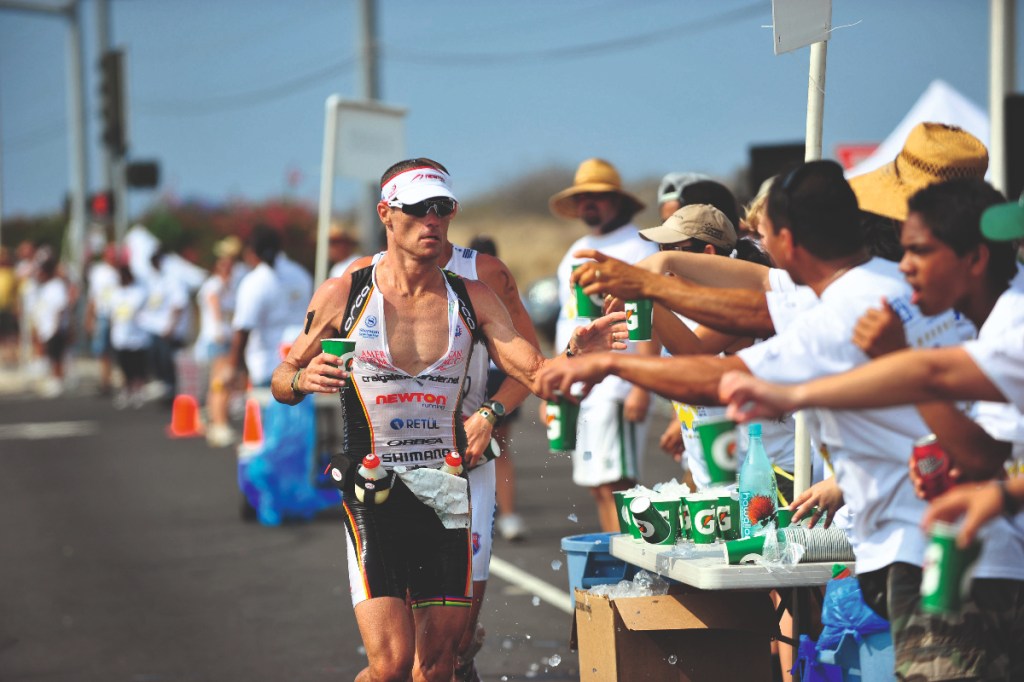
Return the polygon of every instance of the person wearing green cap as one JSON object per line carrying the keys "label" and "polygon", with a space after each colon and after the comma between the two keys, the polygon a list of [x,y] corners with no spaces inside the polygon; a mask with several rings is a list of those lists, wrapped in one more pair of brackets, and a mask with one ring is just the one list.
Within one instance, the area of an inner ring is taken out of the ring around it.
{"label": "person wearing green cap", "polygon": [[1024,239],[1024,192],[1017,202],[1010,202],[1001,204],[988,208],[982,216],[981,223],[981,230],[985,237],[994,241],[1014,241]]}

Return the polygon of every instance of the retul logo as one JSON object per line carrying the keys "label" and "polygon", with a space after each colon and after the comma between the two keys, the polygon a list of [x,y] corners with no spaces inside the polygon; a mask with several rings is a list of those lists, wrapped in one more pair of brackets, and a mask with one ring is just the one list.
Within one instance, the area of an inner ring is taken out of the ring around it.
{"label": "retul logo", "polygon": [[413,419],[405,418],[396,418],[391,420],[390,427],[394,430],[408,429],[427,430],[437,430],[439,427],[436,419],[422,418]]}

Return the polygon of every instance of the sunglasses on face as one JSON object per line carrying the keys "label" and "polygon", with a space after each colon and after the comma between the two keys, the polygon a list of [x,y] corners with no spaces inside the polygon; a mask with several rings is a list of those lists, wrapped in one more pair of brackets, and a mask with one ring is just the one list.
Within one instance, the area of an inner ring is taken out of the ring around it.
{"label": "sunglasses on face", "polygon": [[437,197],[428,199],[412,204],[404,204],[398,201],[390,201],[387,205],[392,208],[400,209],[404,214],[416,217],[425,217],[432,209],[438,217],[446,217],[452,214],[457,208],[457,202],[453,199],[445,197]]}
{"label": "sunglasses on face", "polygon": [[663,244],[659,244],[659,251],[674,251],[694,253],[702,252],[706,243],[696,239],[691,239],[681,242]]}

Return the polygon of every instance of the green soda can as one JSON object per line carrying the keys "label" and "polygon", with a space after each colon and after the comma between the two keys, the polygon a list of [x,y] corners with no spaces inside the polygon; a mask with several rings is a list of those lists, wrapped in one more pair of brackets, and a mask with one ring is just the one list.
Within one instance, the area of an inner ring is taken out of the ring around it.
{"label": "green soda can", "polygon": [[740,538],[739,521],[739,508],[738,493],[734,491],[728,494],[719,496],[717,510],[719,536],[724,540],[734,540]]}
{"label": "green soda can", "polygon": [[340,357],[341,362],[340,366],[351,373],[353,363],[356,357],[356,341],[345,338],[329,338],[321,340],[321,348],[323,352]]}
{"label": "green soda can", "polygon": [[959,527],[943,522],[935,522],[932,526],[928,545],[925,551],[920,592],[920,607],[922,611],[935,614],[950,614],[959,611],[964,600],[968,597],[975,564],[979,558],[981,547],[977,541],[967,548],[962,550],[956,546],[956,537]]}
{"label": "green soda can", "polygon": [[[574,285],[576,308],[577,317],[593,319],[601,317],[603,313],[603,300],[601,296],[597,295],[588,296],[584,292],[582,287],[578,285]],[[574,271],[578,268],[580,264],[571,266]]]}
{"label": "green soda can", "polygon": [[565,398],[558,398],[557,400],[548,402],[546,409],[547,421],[547,433],[549,444],[550,453],[560,453],[574,450],[576,446],[577,423],[580,405]]}
{"label": "green soda can", "polygon": [[731,420],[720,419],[706,422],[697,426],[696,430],[701,443],[710,478],[712,484],[728,484],[735,483],[737,479],[738,461],[736,427],[736,423]]}
{"label": "green soda can", "polygon": [[686,501],[690,517],[692,539],[695,544],[707,544],[714,543],[717,538],[717,514],[718,500],[717,496],[701,494],[687,496]]}
{"label": "green soda can", "polygon": [[631,526],[635,529],[628,507],[629,501],[633,498],[633,494],[628,493],[625,491],[614,491],[613,495],[615,502],[620,533],[625,534],[631,534]]}
{"label": "green soda can", "polygon": [[626,323],[629,341],[651,341],[652,334],[653,302],[648,299],[639,299],[625,302],[624,307],[626,315]]}
{"label": "green soda can", "polygon": [[629,506],[630,511],[642,537],[648,544],[663,545],[669,545],[674,544],[675,534],[669,520],[662,515],[655,507],[650,498],[644,496],[634,497]]}

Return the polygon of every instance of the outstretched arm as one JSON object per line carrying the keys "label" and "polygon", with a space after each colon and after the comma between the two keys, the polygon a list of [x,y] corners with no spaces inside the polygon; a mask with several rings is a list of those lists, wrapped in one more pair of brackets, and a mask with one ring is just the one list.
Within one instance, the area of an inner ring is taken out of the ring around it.
{"label": "outstretched arm", "polygon": [[[681,276],[668,277],[637,266],[632,266],[593,250],[583,250],[573,253],[577,257],[594,259],[580,265],[572,274],[573,282],[580,284],[588,295],[612,295],[620,299],[649,298],[702,324],[730,334],[765,337],[775,333],[763,288],[751,289],[701,286]],[[712,267],[720,265],[715,261],[732,260],[713,256],[695,256]],[[766,283],[768,269],[757,265],[746,263],[764,271]],[[657,256],[652,256],[640,263],[646,263]]]}
{"label": "outstretched arm", "polygon": [[961,346],[931,349],[913,349],[892,353],[847,372],[796,385],[786,386],[759,381],[748,375],[731,374],[723,379],[719,394],[722,401],[729,403],[729,416],[742,421],[781,414],[806,407],[821,407],[839,409],[860,409],[918,403],[936,400],[970,399],[1003,402],[1005,397],[980,369]]}
{"label": "outstretched arm", "polygon": [[716,356],[695,356],[668,358],[658,358],[609,353],[600,353],[580,358],[561,358],[551,361],[541,371],[533,388],[540,396],[549,399],[557,395],[569,395],[569,389],[575,382],[583,382],[587,390],[607,376],[616,375],[635,385],[649,389],[665,397],[682,402],[704,405],[718,405],[717,386],[723,374],[731,370],[748,371],[742,360],[735,356],[720,358]]}

